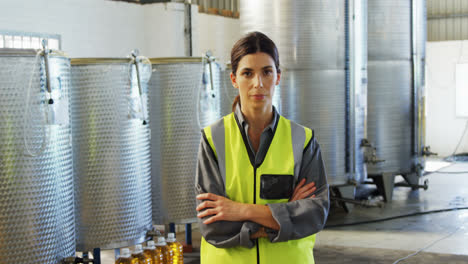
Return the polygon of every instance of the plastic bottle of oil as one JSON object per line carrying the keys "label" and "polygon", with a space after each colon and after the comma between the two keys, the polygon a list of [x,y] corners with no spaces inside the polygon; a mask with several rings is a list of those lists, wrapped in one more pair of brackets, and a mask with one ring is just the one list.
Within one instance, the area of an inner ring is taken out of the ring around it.
{"label": "plastic bottle of oil", "polygon": [[175,237],[175,233],[168,233],[168,235],[167,242],[168,246],[172,248],[174,252],[174,258],[173,256],[174,262],[172,263],[177,264],[183,264],[183,245],[177,241]]}
{"label": "plastic bottle of oil", "polygon": [[121,253],[119,257],[115,262],[115,264],[132,264],[135,262],[132,262],[132,257],[131,257],[129,248],[123,248]]}
{"label": "plastic bottle of oil", "polygon": [[144,253],[147,255],[151,256],[152,260],[153,260],[153,264],[164,264],[164,256],[160,249],[156,248],[155,243],[155,242],[151,240],[147,242],[147,247],[144,248]]}
{"label": "plastic bottle of oil", "polygon": [[174,264],[173,262],[174,252],[167,244],[164,237],[158,237],[158,242],[156,243],[156,247],[163,253],[164,257],[164,264]]}
{"label": "plastic bottle of oil", "polygon": [[153,264],[153,262],[151,256],[149,256],[143,253],[142,245],[136,245],[134,250],[132,254],[132,256],[134,260],[136,259],[139,261],[135,263],[142,264]]}

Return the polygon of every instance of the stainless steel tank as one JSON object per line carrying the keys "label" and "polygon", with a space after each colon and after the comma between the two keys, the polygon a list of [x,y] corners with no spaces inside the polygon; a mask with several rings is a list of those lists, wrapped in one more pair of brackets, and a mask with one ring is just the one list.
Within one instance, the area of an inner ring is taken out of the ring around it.
{"label": "stainless steel tank", "polygon": [[210,71],[210,64],[203,58],[188,57],[186,58],[157,58],[151,59],[153,67],[153,74],[149,86],[151,138],[152,166],[153,192],[153,224],[163,224],[171,222],[178,223],[187,223],[196,221],[194,182],[195,178],[197,155],[201,137],[201,129],[217,120],[221,117],[220,108],[220,95],[221,75],[219,65],[211,61],[211,75]]}
{"label": "stainless steel tank", "polygon": [[[137,58],[139,70],[137,74],[136,66],[131,59],[72,59],[73,98],[72,105],[73,143],[75,179],[77,246],[78,251],[89,251],[95,248],[111,249],[129,246],[143,242],[147,231],[152,228],[150,135],[149,125],[144,123],[147,118],[147,84],[151,75],[151,64],[139,61],[143,58]],[[141,86],[141,94],[138,84],[139,79]]]}
{"label": "stainless steel tank", "polygon": [[71,142],[71,127],[69,121],[70,79],[70,61],[64,54],[57,52],[49,53],[47,63],[44,56],[36,56],[36,51],[32,50],[23,51],[0,49],[0,216],[0,263],[60,263],[61,259],[75,255],[75,244],[72,147]]}
{"label": "stainless steel tank", "polygon": [[383,0],[370,0],[368,3],[368,56],[370,61],[375,60],[410,60],[411,56],[411,5],[412,1],[404,0],[387,1]]}
{"label": "stainless steel tank", "polygon": [[368,137],[370,141],[377,149],[377,157],[385,161],[377,164],[369,164],[368,169],[371,174],[393,173],[398,174],[408,174],[420,169],[420,163],[419,158],[422,154],[423,143],[422,118],[423,113],[424,65],[426,35],[425,34],[425,0],[408,1],[404,0],[390,1],[369,1],[368,54],[369,58],[368,77],[369,81],[368,92]]}
{"label": "stainless steel tank", "polygon": [[345,5],[343,0],[286,0],[280,1],[260,0],[254,1],[240,0],[240,12],[241,32],[261,31],[270,37],[278,47],[280,55],[280,64],[289,69],[311,69],[315,70],[344,69],[345,63],[345,17]]}
{"label": "stainless steel tank", "polygon": [[410,61],[369,61],[368,66],[369,81],[368,100],[368,132],[369,140],[375,145],[377,157],[384,160],[384,162],[368,165],[369,173],[390,172],[410,172],[412,163],[412,112],[411,89],[411,65]]}
{"label": "stainless steel tank", "polygon": [[[348,37],[352,34],[356,34],[356,38],[363,40],[361,37],[364,32],[351,32],[348,25],[352,19],[348,14],[350,7],[348,1],[334,0],[330,1],[320,0],[274,1],[263,0],[253,1],[243,0],[240,7],[241,11],[241,32],[246,33],[253,31],[261,31],[271,38],[277,45],[280,56],[280,67],[282,71],[282,79],[280,85],[281,112],[284,116],[293,120],[314,130],[322,149],[329,184],[334,185],[346,184],[351,180],[362,181],[366,179],[362,155],[359,143],[364,137],[364,129],[355,126],[365,123],[365,101],[360,100],[358,105],[354,103],[365,93],[365,86],[361,82],[361,77],[355,83],[362,87],[358,89],[350,83],[349,74],[346,63],[349,55]],[[353,47],[365,53],[365,43]],[[359,111],[355,111],[353,107],[359,107]],[[366,70],[365,65],[358,69]],[[351,127],[350,122],[354,122]]]}
{"label": "stainless steel tank", "polygon": [[324,161],[326,166],[328,182],[332,184],[344,183],[348,180],[345,170],[345,137],[346,133],[345,128],[345,72],[342,70],[324,70],[320,71],[302,70],[304,71],[297,70],[293,71],[284,71],[281,82],[281,96],[283,104],[283,112],[285,116],[302,124],[308,124],[314,131],[318,139],[323,152]]}

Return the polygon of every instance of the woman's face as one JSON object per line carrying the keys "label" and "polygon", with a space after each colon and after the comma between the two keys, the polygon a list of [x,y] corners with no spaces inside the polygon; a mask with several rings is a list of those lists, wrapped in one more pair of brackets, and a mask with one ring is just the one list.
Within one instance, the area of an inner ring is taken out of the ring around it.
{"label": "woman's face", "polygon": [[258,53],[245,55],[239,62],[237,70],[235,75],[231,73],[231,78],[233,86],[239,90],[242,107],[254,108],[262,108],[266,110],[271,109],[274,90],[275,86],[279,84],[281,75],[277,71],[273,58],[266,53],[260,52],[256,52]]}

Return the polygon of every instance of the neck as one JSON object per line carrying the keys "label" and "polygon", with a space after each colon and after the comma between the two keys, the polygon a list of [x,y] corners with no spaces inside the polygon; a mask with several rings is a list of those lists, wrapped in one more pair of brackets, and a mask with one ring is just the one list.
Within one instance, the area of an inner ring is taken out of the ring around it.
{"label": "neck", "polygon": [[266,127],[270,124],[273,118],[273,113],[272,106],[270,105],[266,105],[265,107],[259,108],[253,108],[245,107],[241,105],[241,110],[246,120],[249,125],[249,127],[255,131],[257,131],[261,132]]}

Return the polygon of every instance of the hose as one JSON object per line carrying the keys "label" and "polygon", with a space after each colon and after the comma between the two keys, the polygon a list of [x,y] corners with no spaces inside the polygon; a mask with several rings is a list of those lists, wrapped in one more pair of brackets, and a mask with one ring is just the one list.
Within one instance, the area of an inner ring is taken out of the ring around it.
{"label": "hose", "polygon": [[32,84],[36,71],[37,64],[41,63],[40,62],[40,58],[43,54],[44,50],[41,50],[37,52],[34,63],[32,73],[30,78],[28,87],[26,89],[26,97],[25,108],[23,116],[23,140],[25,148],[25,155],[33,157],[39,156],[43,154],[47,146],[50,136],[51,131],[49,128],[48,133],[46,128],[47,124],[47,120],[49,115],[49,106],[46,104],[44,104],[44,116],[42,120],[42,135],[43,139],[41,145],[41,146],[37,152],[34,152],[26,135],[29,128],[32,127],[28,126],[30,119],[31,115],[30,110],[30,103],[31,91],[33,88]]}

